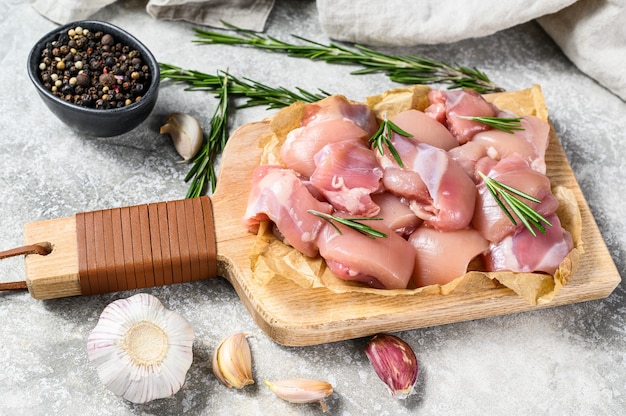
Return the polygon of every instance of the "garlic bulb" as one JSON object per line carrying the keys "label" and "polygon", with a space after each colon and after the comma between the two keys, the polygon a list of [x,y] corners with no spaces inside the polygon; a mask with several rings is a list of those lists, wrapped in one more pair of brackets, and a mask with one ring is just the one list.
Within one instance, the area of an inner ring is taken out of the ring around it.
{"label": "garlic bulb", "polygon": [[224,339],[216,349],[213,355],[212,368],[215,376],[227,387],[240,389],[249,384],[253,384],[251,353],[246,335],[242,333],[236,333]]}
{"label": "garlic bulb", "polygon": [[325,381],[299,378],[294,378],[272,382],[264,379],[264,382],[278,397],[291,403],[312,403],[319,402],[323,412],[326,412],[327,407],[324,399],[333,394],[333,388],[331,384]]}
{"label": "garlic bulb", "polygon": [[105,386],[114,393],[134,403],[144,403],[152,400],[171,396],[177,392],[182,386],[193,359],[192,346],[194,339],[193,329],[186,319],[177,312],[167,310],[157,298],[149,294],[141,293],[128,298],[114,301],[104,309],[96,326],[89,335],[87,343],[88,358],[95,365],[99,377]]}
{"label": "garlic bulb", "polygon": [[418,364],[417,359],[410,345],[401,339],[395,336],[387,334],[379,334],[371,339],[365,351],[368,358],[378,376],[390,389],[392,396],[400,398],[406,398],[412,391],[417,379],[418,371]]}
{"label": "garlic bulb", "polygon": [[172,113],[168,118],[165,125],[160,128],[160,134],[169,133],[172,139],[175,148],[181,157],[183,157],[183,162],[188,162],[197,154],[200,149],[203,142],[203,134],[200,125],[196,119],[188,114],[180,113]]}

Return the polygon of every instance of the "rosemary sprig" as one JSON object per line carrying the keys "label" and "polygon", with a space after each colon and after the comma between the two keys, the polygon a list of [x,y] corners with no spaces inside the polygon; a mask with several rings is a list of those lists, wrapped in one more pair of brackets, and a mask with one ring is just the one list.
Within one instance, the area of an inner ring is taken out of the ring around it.
{"label": "rosemary sprig", "polygon": [[515,196],[518,196],[533,202],[540,203],[541,201],[523,192],[502,183],[486,175],[479,171],[479,174],[490,192],[500,207],[515,226],[517,223],[509,210],[504,204],[505,202],[513,212],[519,219],[532,235],[536,237],[536,233],[531,226],[533,226],[542,233],[546,234],[546,229],[541,222],[545,223],[548,226],[553,226],[547,219]]}
{"label": "rosemary sprig", "polygon": [[377,149],[381,155],[384,155],[384,147],[386,146],[400,167],[404,167],[404,165],[399,154],[391,142],[392,132],[394,132],[404,137],[413,137],[411,134],[405,131],[385,117],[377,130],[369,140],[372,149]]}
{"label": "rosemary sprig", "polygon": [[383,218],[347,218],[339,217],[314,210],[307,210],[307,212],[320,218],[326,221],[335,228],[340,235],[343,233],[335,223],[336,222],[346,226],[370,238],[386,238],[387,234],[377,230],[367,225],[360,222],[361,221],[376,220],[380,221]]}
{"label": "rosemary sprig", "polygon": [[325,45],[299,36],[293,36],[305,44],[299,45],[283,41],[270,36],[263,36],[255,32],[239,28],[233,25],[223,22],[227,26],[234,30],[237,34],[231,35],[199,29],[194,29],[197,39],[193,42],[206,44],[241,45],[287,54],[292,57],[308,58],[312,60],[321,60],[329,63],[358,65],[364,68],[351,73],[357,75],[379,72],[384,72],[391,81],[406,84],[422,84],[445,83],[451,84],[449,88],[466,88],[473,89],[481,93],[505,91],[492,82],[485,73],[475,68],[457,65],[456,66],[413,55],[389,55],[358,44],[352,49],[333,43]]}
{"label": "rosemary sprig", "polygon": [[[310,92],[301,88],[291,91],[283,87],[271,87],[248,78],[239,79],[229,73],[227,86],[230,97],[248,98],[246,102],[236,108],[241,108],[257,106],[266,106],[271,109],[280,108],[287,106],[297,101],[312,102],[320,100],[331,94],[321,90],[317,93]],[[188,84],[187,90],[203,90],[214,91],[219,95],[223,92],[222,76],[207,74],[199,71],[183,69],[177,66],[165,63],[159,63],[161,74],[161,79],[169,79],[176,82],[183,82]],[[217,73],[225,74],[224,70]]]}
{"label": "rosemary sprig", "polygon": [[265,106],[271,109],[282,108],[290,105],[297,101],[307,102],[308,103],[318,101],[331,95],[319,88],[319,93],[313,93],[296,86],[296,91],[292,91],[282,87],[270,87],[266,85],[248,78],[240,79],[233,77],[229,87],[231,94],[239,96],[246,96],[247,102],[237,108],[243,108],[255,106]]}
{"label": "rosemary sprig", "polygon": [[215,190],[217,178],[214,168],[215,161],[224,148],[228,139],[228,128],[227,123],[229,102],[229,97],[245,97],[247,101],[236,108],[240,108],[264,105],[271,109],[285,107],[297,101],[312,102],[320,100],[330,95],[320,89],[320,93],[312,93],[300,88],[295,92],[282,87],[274,88],[246,78],[245,80],[239,79],[222,71],[218,72],[222,75],[210,75],[199,71],[187,70],[170,64],[160,63],[161,79],[170,79],[177,82],[183,82],[189,84],[187,90],[206,90],[216,92],[219,99],[219,103],[211,120],[211,125],[207,141],[199,153],[195,158],[191,169],[185,177],[186,182],[191,181],[186,197],[189,198],[201,195],[206,185],[210,184],[212,190]]}
{"label": "rosemary sprig", "polygon": [[210,183],[211,189],[215,190],[217,179],[214,165],[217,158],[224,148],[228,139],[228,102],[229,98],[227,85],[228,85],[228,76],[224,75],[220,80],[220,88],[219,102],[212,117],[207,140],[200,152],[195,158],[191,169],[185,177],[185,182],[192,181],[185,198],[191,198],[200,196],[203,192],[207,183]]}
{"label": "rosemary sprig", "polygon": [[476,116],[463,116],[457,115],[456,117],[458,118],[475,121],[489,126],[496,129],[509,133],[513,133],[515,131],[524,130],[521,124],[522,117],[490,117],[486,116],[482,117]]}

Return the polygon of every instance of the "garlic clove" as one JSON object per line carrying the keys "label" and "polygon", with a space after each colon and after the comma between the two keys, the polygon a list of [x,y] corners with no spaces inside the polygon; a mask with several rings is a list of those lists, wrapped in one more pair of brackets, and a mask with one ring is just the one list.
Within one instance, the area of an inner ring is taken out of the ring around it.
{"label": "garlic clove", "polygon": [[254,383],[252,372],[252,362],[250,349],[246,334],[242,333],[235,333],[224,339],[216,349],[213,355],[212,366],[213,371],[218,380],[228,387],[240,389],[247,385]]}
{"label": "garlic clove", "polygon": [[333,388],[331,384],[325,381],[300,378],[294,378],[272,382],[264,379],[264,382],[276,396],[291,403],[312,403],[319,402],[324,413],[327,409],[325,398],[329,397],[333,392]]}
{"label": "garlic clove", "polygon": [[368,358],[378,376],[390,389],[392,396],[403,399],[411,393],[416,382],[418,374],[418,363],[414,352],[408,343],[395,336],[387,334],[379,334],[371,339],[365,351]]}
{"label": "garlic clove", "polygon": [[175,148],[179,155],[184,158],[182,162],[188,162],[197,154],[200,149],[203,142],[203,134],[200,125],[196,119],[188,114],[180,113],[172,113],[168,118],[165,125],[160,128],[160,134],[168,133],[171,137]]}
{"label": "garlic clove", "polygon": [[103,384],[114,393],[134,403],[145,403],[156,399],[173,396],[182,386],[193,359],[192,346],[194,339],[193,329],[187,320],[176,312],[167,310],[157,298],[151,295],[142,293],[127,298],[114,301],[104,309],[96,326],[90,333],[87,343],[88,358],[95,366],[99,377]]}

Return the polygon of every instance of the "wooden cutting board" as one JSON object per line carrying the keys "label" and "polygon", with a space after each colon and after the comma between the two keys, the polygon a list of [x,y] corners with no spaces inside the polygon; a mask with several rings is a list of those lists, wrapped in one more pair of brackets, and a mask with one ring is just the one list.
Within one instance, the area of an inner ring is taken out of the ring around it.
{"label": "wooden cutting board", "polygon": [[[246,208],[253,170],[259,163],[261,150],[258,144],[260,137],[269,132],[269,120],[241,126],[230,138],[223,155],[217,189],[212,198],[215,238],[217,250],[217,275],[222,276],[230,282],[257,324],[277,343],[292,346],[305,346],[372,335],[381,332],[391,332],[445,324],[568,304],[607,297],[620,282],[620,277],[587,204],[577,183],[557,136],[552,130],[546,157],[548,175],[555,186],[564,185],[575,193],[582,215],[584,252],[577,272],[551,303],[535,306],[531,305],[507,288],[497,288],[470,293],[428,296],[385,296],[363,293],[334,293],[324,288],[314,289],[303,288],[286,279],[274,278],[265,286],[258,284],[252,276],[249,257],[256,237],[244,229],[240,221]],[[25,259],[28,288],[33,296],[41,299],[81,294],[76,237],[76,217],[29,223],[25,227],[25,244],[50,241],[55,249],[47,256],[30,255]]]}

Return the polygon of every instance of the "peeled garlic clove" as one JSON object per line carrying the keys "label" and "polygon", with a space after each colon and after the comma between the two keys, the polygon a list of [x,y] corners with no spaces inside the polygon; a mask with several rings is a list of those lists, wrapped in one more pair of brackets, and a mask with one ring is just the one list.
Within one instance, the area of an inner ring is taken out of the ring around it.
{"label": "peeled garlic clove", "polygon": [[382,381],[386,383],[394,397],[405,398],[411,393],[417,379],[418,371],[418,363],[415,355],[410,345],[401,339],[395,336],[387,334],[379,334],[371,339],[365,351],[368,358],[376,373]]}
{"label": "peeled garlic clove", "polygon": [[200,125],[196,119],[189,115],[181,113],[172,113],[168,118],[165,125],[160,128],[160,134],[168,133],[171,137],[175,148],[180,156],[183,157],[183,162],[189,161],[197,154],[201,147],[203,140],[203,134]]}
{"label": "peeled garlic clove", "polygon": [[323,381],[299,378],[295,378],[272,382],[264,379],[264,382],[278,397],[292,403],[312,403],[319,402],[322,408],[323,412],[326,412],[327,407],[324,399],[333,394],[333,388],[330,383]]}
{"label": "peeled garlic clove", "polygon": [[224,339],[217,348],[213,355],[212,366],[213,372],[220,382],[230,388],[235,388],[240,389],[249,384],[253,384],[251,352],[245,333],[236,333]]}
{"label": "peeled garlic clove", "polygon": [[176,312],[167,310],[157,298],[151,295],[142,293],[127,298],[114,301],[104,309],[96,326],[90,333],[87,343],[88,358],[95,365],[99,377],[105,386],[114,393],[134,403],[144,403],[152,400],[171,396],[177,392],[182,386],[193,359],[192,346],[194,339],[193,329],[187,320]]}

